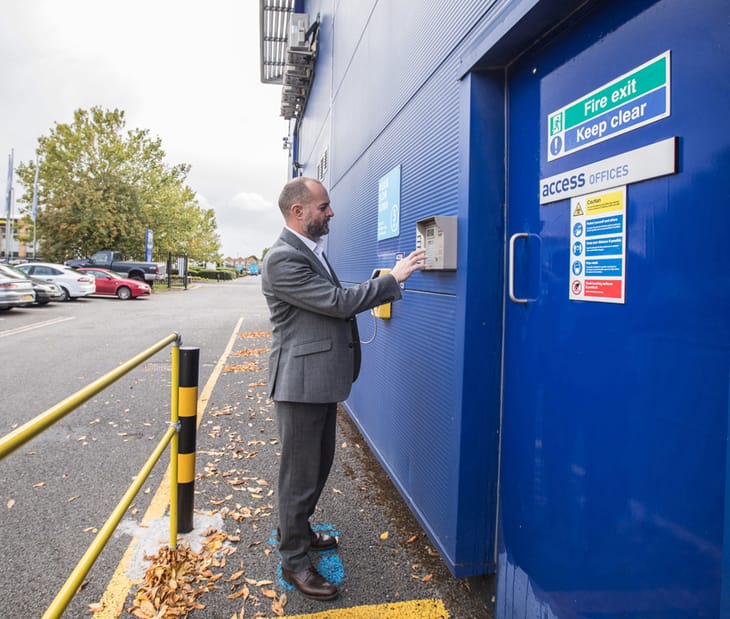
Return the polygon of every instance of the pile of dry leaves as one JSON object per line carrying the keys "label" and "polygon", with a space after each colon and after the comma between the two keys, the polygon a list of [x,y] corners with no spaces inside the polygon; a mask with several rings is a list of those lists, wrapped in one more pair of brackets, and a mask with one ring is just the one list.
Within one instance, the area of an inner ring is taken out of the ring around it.
{"label": "pile of dry leaves", "polygon": [[[251,587],[258,587],[261,595],[271,601],[271,611],[277,616],[283,616],[287,600],[285,594],[279,596],[273,589],[267,588],[273,581],[258,581],[244,577],[244,570],[240,569],[223,581],[223,572],[228,556],[236,550],[226,543],[230,538],[224,533],[211,528],[203,533],[204,541],[200,552],[195,552],[185,543],[176,548],[162,547],[157,555],[144,557],[152,563],[147,569],[143,580],[128,611],[138,619],[175,619],[188,616],[190,612],[207,608],[200,599],[203,594],[216,589],[228,588],[233,592],[226,596],[230,599],[240,599],[242,604],[240,612],[234,614],[230,619],[244,619],[246,615],[246,602],[254,610],[262,605],[262,601]],[[266,617],[265,613],[257,611],[249,617]]]}

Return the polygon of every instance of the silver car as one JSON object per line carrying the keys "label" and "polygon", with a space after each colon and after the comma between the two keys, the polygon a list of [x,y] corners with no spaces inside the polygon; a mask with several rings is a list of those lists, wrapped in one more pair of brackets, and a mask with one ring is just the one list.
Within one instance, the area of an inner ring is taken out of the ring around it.
{"label": "silver car", "polygon": [[60,301],[64,300],[64,295],[62,290],[57,284],[31,277],[24,272],[11,265],[0,263],[0,273],[11,277],[16,276],[30,281],[35,293],[35,304],[40,305],[45,305],[52,301]]}
{"label": "silver car", "polygon": [[35,293],[30,281],[17,275],[13,275],[3,272],[0,275],[0,310],[6,310],[18,306],[29,304],[35,302]]}

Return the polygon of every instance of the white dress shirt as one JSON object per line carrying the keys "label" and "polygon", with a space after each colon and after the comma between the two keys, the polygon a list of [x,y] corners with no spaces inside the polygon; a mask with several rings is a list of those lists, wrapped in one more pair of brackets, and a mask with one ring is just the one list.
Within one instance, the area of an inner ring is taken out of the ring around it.
{"label": "white dress shirt", "polygon": [[300,234],[288,226],[284,226],[299,238],[314,254],[325,268],[326,271],[331,275],[330,269],[324,256],[325,237],[319,237],[317,241],[313,241],[313,240]]}

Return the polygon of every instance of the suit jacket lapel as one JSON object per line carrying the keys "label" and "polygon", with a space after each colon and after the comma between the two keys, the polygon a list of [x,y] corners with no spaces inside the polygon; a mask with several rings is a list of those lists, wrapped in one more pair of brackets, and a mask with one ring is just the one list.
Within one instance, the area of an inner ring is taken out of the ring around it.
{"label": "suit jacket lapel", "polygon": [[311,264],[314,270],[333,281],[337,286],[341,287],[336,279],[333,270],[331,275],[310,248],[299,238],[288,229],[284,228],[280,237],[285,242],[305,255]]}
{"label": "suit jacket lapel", "polygon": [[337,287],[341,288],[342,287],[331,264],[330,263],[325,253],[322,254],[322,255],[328,267],[331,278]]}
{"label": "suit jacket lapel", "polygon": [[[361,351],[359,333],[356,316],[354,316],[349,319],[352,335],[354,359],[353,376],[353,383],[358,378],[361,366]],[[323,257],[329,269],[332,278],[337,287],[341,289],[341,285],[337,277],[335,272],[325,254],[323,252]]]}

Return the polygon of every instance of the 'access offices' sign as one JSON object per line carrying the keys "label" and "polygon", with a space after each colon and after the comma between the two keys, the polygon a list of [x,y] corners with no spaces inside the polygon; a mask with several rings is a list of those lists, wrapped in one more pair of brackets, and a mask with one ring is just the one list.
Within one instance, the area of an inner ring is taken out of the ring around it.
{"label": "'access offices' sign", "polygon": [[548,115],[547,160],[551,161],[600,142],[669,116],[670,112],[670,50],[662,54]]}
{"label": "'access offices' sign", "polygon": [[539,191],[539,203],[543,205],[590,193],[675,173],[677,172],[677,137],[671,137],[664,140],[577,168],[571,169],[540,180]]}

